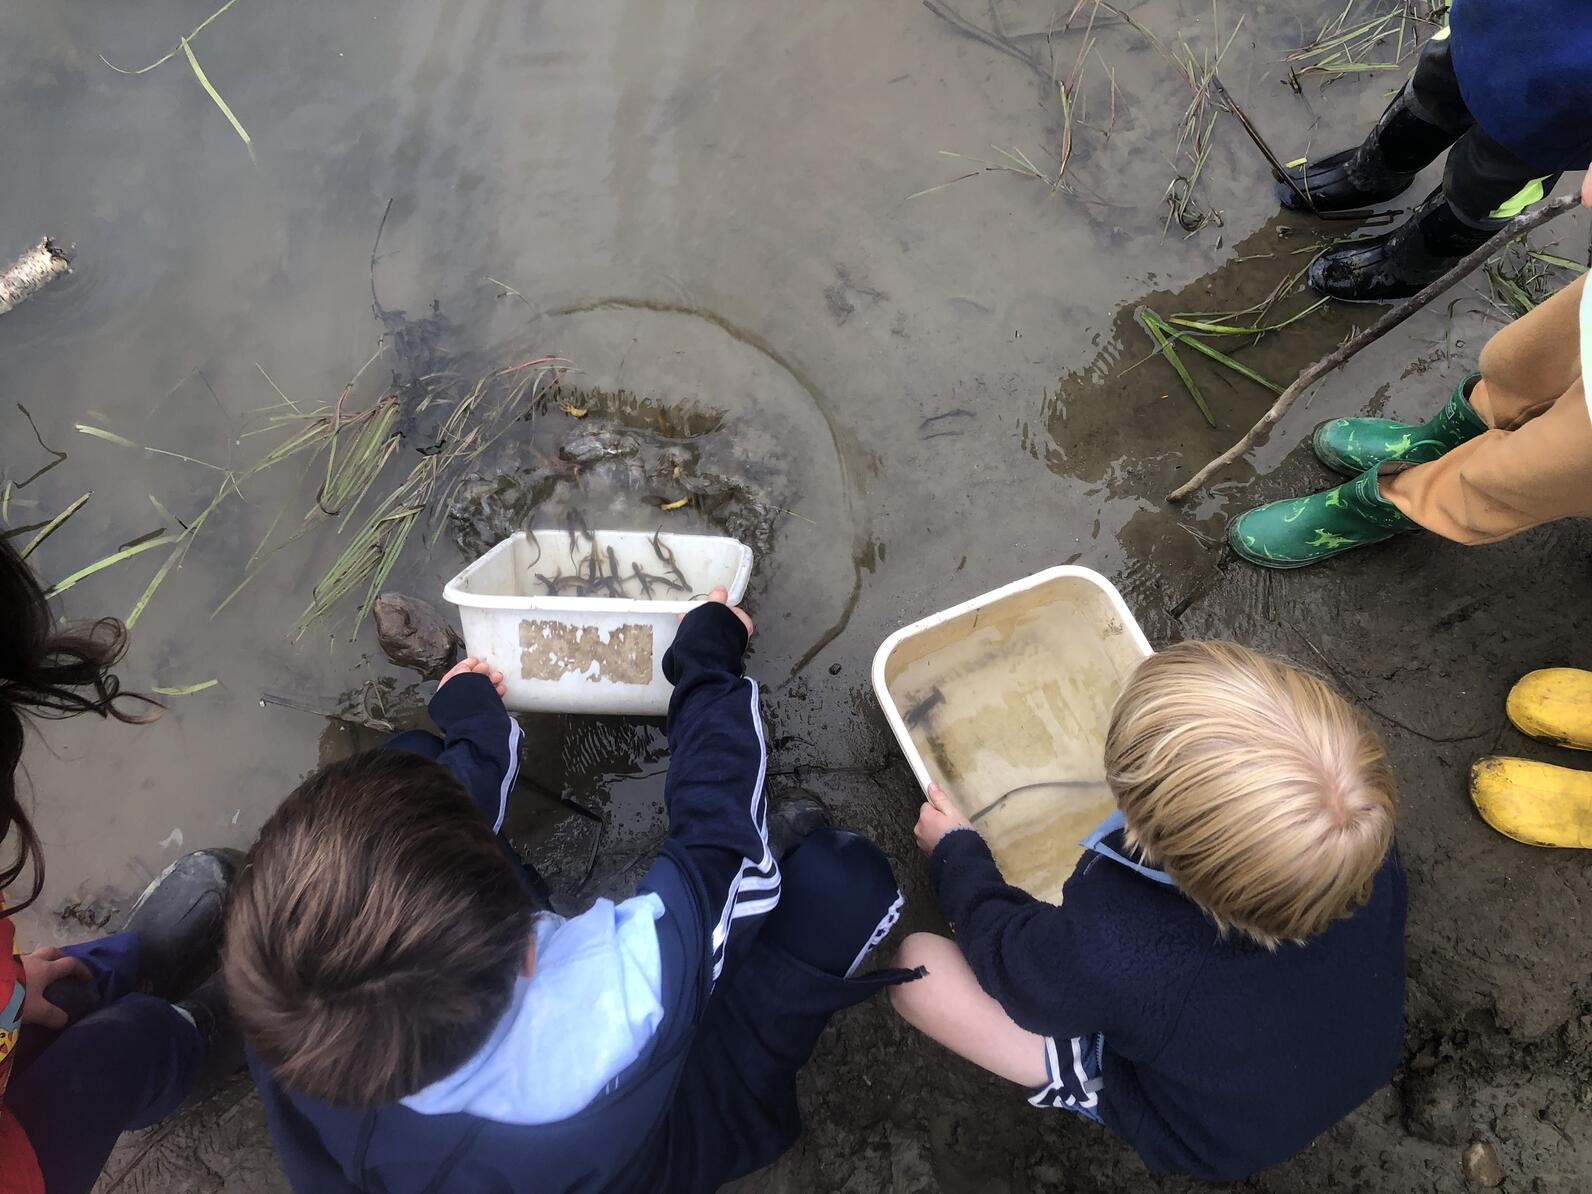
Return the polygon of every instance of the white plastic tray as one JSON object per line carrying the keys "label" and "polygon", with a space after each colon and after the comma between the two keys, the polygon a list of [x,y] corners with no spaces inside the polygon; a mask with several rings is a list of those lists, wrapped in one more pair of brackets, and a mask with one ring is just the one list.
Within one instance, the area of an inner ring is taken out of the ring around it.
{"label": "white plastic tray", "polygon": [[[967,816],[984,815],[1019,785],[1046,790],[1024,795],[1022,823],[995,832],[993,821],[978,822],[1009,880],[1043,899],[1056,900],[1078,854],[1076,840],[1091,826],[1075,824],[1083,810],[1049,813],[1048,794],[1091,789],[1091,799],[1110,799],[1103,783],[1103,745],[1110,710],[1125,680],[1152,649],[1118,591],[1103,577],[1086,567],[1067,565],[1045,570],[924,618],[891,634],[877,650],[871,671],[877,700],[920,786],[937,781]],[[976,678],[990,693],[979,698],[978,718],[955,701],[955,683],[971,674],[946,664],[947,698],[936,681],[935,698],[943,700],[937,758],[925,758],[907,721],[927,715],[902,706],[917,697],[902,673],[917,665],[919,677],[936,667],[936,656],[951,661],[976,631],[1000,641],[990,647]],[[1010,649],[1013,667],[1050,675],[1050,655],[1041,644],[1048,636],[1066,644],[1055,656],[1055,683],[1023,694],[1016,680],[1006,689],[1001,653]],[[1024,734],[1028,725],[1043,725],[1056,741]]]}
{"label": "white plastic tray", "polygon": [[[724,585],[733,604],[744,596],[752,568],[752,551],[728,537],[660,533],[656,538],[673,557],[689,588],[673,589],[653,578],[654,599],[646,598],[632,572],[636,564],[651,577],[678,580],[654,549],[652,533],[628,531],[578,533],[573,549],[566,532],[544,530],[514,534],[464,569],[445,587],[444,598],[458,607],[467,652],[490,660],[504,673],[510,710],[647,715],[665,714],[672,688],[662,676],[662,660],[675,635],[679,615],[694,607],[714,586]],[[607,572],[610,548],[625,580],[621,597],[548,593],[544,578],[572,577],[583,567],[594,545]]]}

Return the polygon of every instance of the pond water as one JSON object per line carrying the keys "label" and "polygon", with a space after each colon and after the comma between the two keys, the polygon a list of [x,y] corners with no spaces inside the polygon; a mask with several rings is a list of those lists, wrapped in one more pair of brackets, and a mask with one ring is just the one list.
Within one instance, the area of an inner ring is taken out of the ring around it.
{"label": "pond water", "polygon": [[[1181,522],[1211,534],[1248,471],[1177,514],[1158,502],[1168,482],[1222,448],[1270,402],[1264,392],[1214,375],[1206,390],[1223,428],[1209,430],[1161,361],[1121,375],[1146,347],[1128,315],[1139,302],[1217,309],[1251,303],[1302,262],[1313,237],[1280,220],[1259,155],[1223,116],[1195,195],[1223,220],[1191,235],[1167,223],[1166,186],[1188,163],[1175,141],[1189,88],[1139,33],[1100,16],[1064,191],[1006,170],[935,186],[1011,149],[1054,171],[1062,124],[1051,81],[907,0],[878,4],[592,0],[561,4],[473,0],[240,0],[193,41],[204,71],[252,138],[253,157],[179,56],[142,76],[113,72],[151,63],[211,12],[213,0],[16,0],[0,9],[7,182],[0,200],[0,258],[51,234],[78,247],[74,273],[0,321],[0,466],[16,482],[49,461],[17,405],[65,461],[12,496],[12,523],[40,522],[89,490],[93,498],[32,557],[47,582],[206,507],[225,473],[257,456],[250,415],[281,400],[327,405],[373,356],[353,400],[371,402],[395,379],[560,354],[580,368],[567,385],[704,417],[697,450],[773,518],[751,598],[777,756],[785,768],[874,762],[889,748],[866,681],[874,647],[900,624],[1051,564],[1079,560],[1115,578],[1139,611],[1173,602],[1216,558]],[[129,689],[220,684],[182,697],[153,725],[47,725],[25,758],[50,863],[47,896],[29,921],[35,938],[81,936],[183,849],[240,844],[316,762],[375,735],[313,714],[377,679],[397,694],[414,679],[387,666],[367,625],[291,629],[340,544],[324,527],[278,557],[215,618],[282,503],[306,494],[294,467],[258,478],[218,510],[139,620],[122,674]],[[657,833],[665,745],[659,724],[544,717],[526,726],[533,753],[518,833],[571,854],[574,879],[590,879],[589,820],[556,798],[611,817],[602,847],[622,855]],[[1278,61],[1324,20],[1319,2],[1275,0],[1237,6],[1150,0],[1132,11],[1165,41],[1209,48],[1243,12],[1222,76],[1286,155],[1345,141],[1381,108],[1384,82],[1353,79],[1295,96]],[[77,584],[59,603],[68,616],[127,615],[165,555],[153,550]],[[410,543],[391,584],[432,601],[467,556],[441,525]],[[486,477],[550,453],[585,424],[552,403],[503,443]],[[1252,359],[1276,375],[1342,337],[1350,317],[1331,313]],[[1002,2],[994,10],[1013,37],[1048,28],[1052,6]],[[1050,39],[1065,75],[1086,36],[1078,26]],[[75,431],[82,423],[192,460],[136,450]],[[1298,438],[1284,435],[1257,458],[1269,469]],[[671,515],[638,504],[632,521],[650,529]],[[618,398],[586,415],[608,426],[623,413]]]}

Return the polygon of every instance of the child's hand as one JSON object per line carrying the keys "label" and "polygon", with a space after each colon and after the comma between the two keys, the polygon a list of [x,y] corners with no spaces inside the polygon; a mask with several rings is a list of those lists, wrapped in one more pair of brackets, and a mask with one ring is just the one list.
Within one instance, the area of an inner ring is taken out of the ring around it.
{"label": "child's hand", "polygon": [[1586,175],[1584,177],[1581,192],[1581,201],[1583,206],[1592,207],[1592,165],[1589,165]]}
{"label": "child's hand", "polygon": [[502,672],[495,671],[488,662],[474,657],[467,657],[447,672],[438,683],[439,690],[452,679],[457,676],[473,672],[487,676],[500,698],[506,695],[506,686]]}
{"label": "child's hand", "polygon": [[[727,589],[723,586],[717,586],[710,593],[707,600],[728,606],[730,610],[743,625],[749,638],[754,634],[754,624],[748,615],[738,606],[729,604]],[[683,620],[684,615],[679,615]]]}
{"label": "child's hand", "polygon": [[86,965],[79,959],[62,955],[60,950],[54,947],[42,947],[20,957],[24,972],[25,997],[21,1013],[21,1023],[52,1029],[66,1028],[68,1018],[67,1013],[46,999],[45,993],[50,984],[61,979],[74,978],[89,982],[92,977]]}
{"label": "child's hand", "polygon": [[924,803],[921,807],[914,831],[920,849],[926,854],[931,854],[941,839],[948,833],[954,830],[972,827],[971,822],[957,809],[943,790],[936,784],[931,783],[926,791]]}

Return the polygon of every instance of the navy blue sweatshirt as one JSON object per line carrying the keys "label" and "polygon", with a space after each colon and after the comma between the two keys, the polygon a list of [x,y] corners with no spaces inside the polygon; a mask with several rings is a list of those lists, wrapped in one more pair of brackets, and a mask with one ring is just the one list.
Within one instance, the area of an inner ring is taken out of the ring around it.
{"label": "navy blue sweatshirt", "polygon": [[[761,921],[777,901],[781,874],[767,846],[763,784],[766,762],[756,683],[741,675],[747,632],[725,606],[709,603],[687,614],[663,666],[675,686],[667,722],[672,755],[664,793],[670,832],[639,890],[659,896],[665,912],[656,922],[661,957],[664,1016],[642,1055],[583,1110],[554,1124],[523,1125],[494,1122],[468,1114],[423,1114],[401,1104],[369,1109],[335,1106],[283,1089],[257,1057],[250,1059],[281,1161],[296,1191],[380,1194],[681,1191],[705,1188],[700,1173],[722,1170],[728,1150],[765,1159],[752,1142],[733,1137],[736,1120],[710,1119],[675,1096],[684,1077],[735,1108],[739,1096],[733,1074],[704,1076],[690,1068],[705,1043],[698,1032],[715,988],[725,987],[754,946]],[[466,784],[487,818],[498,825],[512,775],[517,730],[487,680],[467,674],[444,685],[430,707],[446,741],[440,760]],[[742,1101],[740,1124],[755,1122]]]}
{"label": "navy blue sweatshirt", "polygon": [[[1367,904],[1304,945],[1284,943],[1273,953],[1234,933],[1222,938],[1199,907],[1182,894],[1099,854],[1086,852],[1063,889],[1062,905],[1049,905],[1005,883],[983,839],[974,831],[955,831],[942,838],[930,861],[942,908],[979,983],[1021,1028],[1061,1041],[1104,1033],[1100,1115],[1155,1171],[1188,1173],[1212,1181],[1237,1180],[1292,1155],[1366,1099],[1392,1076],[1401,1048],[1404,959],[1405,884],[1396,849],[1389,852]],[[1126,854],[1119,830],[1104,843]]]}
{"label": "navy blue sweatshirt", "polygon": [[1586,169],[1592,157],[1592,4],[1587,0],[1455,0],[1451,8],[1452,58],[1459,87],[1471,114],[1486,133],[1544,173]]}

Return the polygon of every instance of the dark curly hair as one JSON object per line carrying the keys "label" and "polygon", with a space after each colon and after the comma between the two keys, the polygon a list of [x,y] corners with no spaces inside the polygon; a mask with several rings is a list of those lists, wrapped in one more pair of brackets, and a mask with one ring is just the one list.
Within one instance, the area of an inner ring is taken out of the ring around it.
{"label": "dark curly hair", "polygon": [[42,845],[18,794],[18,771],[24,744],[25,714],[57,720],[88,712],[130,723],[148,721],[151,715],[127,710],[128,701],[159,707],[148,697],[123,692],[112,670],[127,651],[127,631],[120,621],[108,617],[85,625],[56,625],[39,580],[8,542],[0,541],[0,852],[0,892],[8,889],[25,873],[32,871],[25,899],[7,901],[7,912],[16,912],[36,901],[45,881]]}

